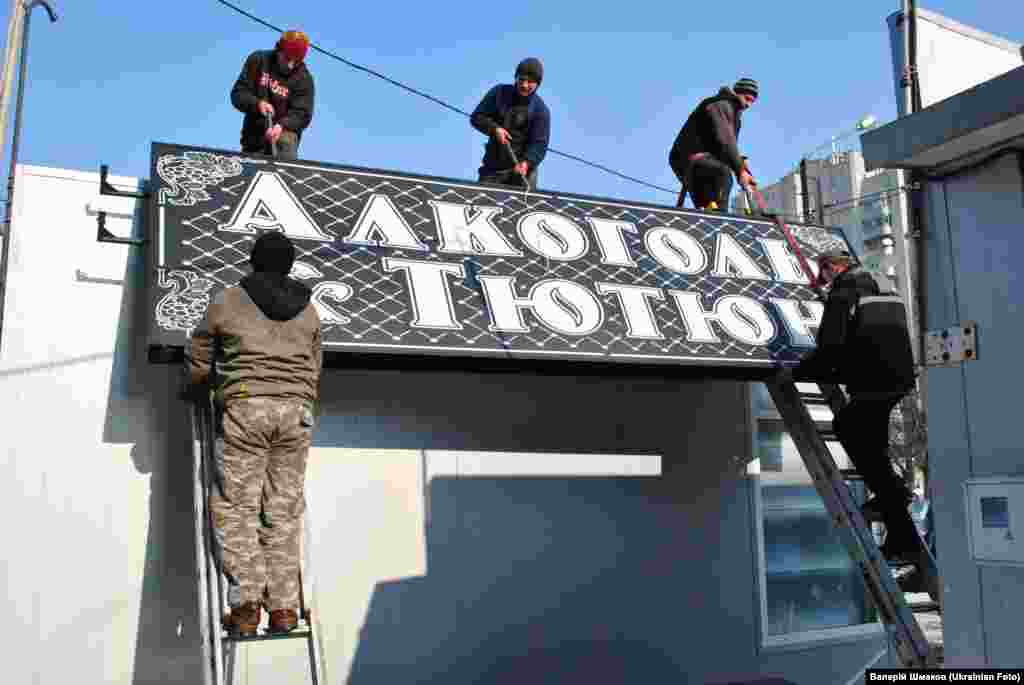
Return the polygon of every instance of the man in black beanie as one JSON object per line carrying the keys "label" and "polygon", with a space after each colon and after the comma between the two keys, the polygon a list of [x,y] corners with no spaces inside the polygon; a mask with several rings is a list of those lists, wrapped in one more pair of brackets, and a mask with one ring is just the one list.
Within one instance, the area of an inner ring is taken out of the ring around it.
{"label": "man in black beanie", "polygon": [[471,125],[489,138],[479,172],[480,183],[521,186],[524,178],[530,188],[536,188],[538,167],[546,155],[550,137],[550,112],[542,99],[536,92],[543,78],[543,66],[538,58],[526,58],[516,68],[514,85],[503,84],[493,87],[476,107],[470,119]]}
{"label": "man in black beanie", "polygon": [[203,320],[191,336],[185,353],[192,384],[212,386],[220,420],[217,431],[223,440],[223,452],[215,462],[215,483],[209,502],[224,572],[229,581],[228,601],[232,611],[224,626],[233,635],[254,636],[261,619],[261,605],[269,611],[269,632],[286,633],[298,626],[300,539],[303,519],[305,468],[314,422],[322,362],[320,321],[307,286],[288,277],[297,254],[291,240],[279,232],[266,232],[256,240],[249,257],[253,272],[242,278],[238,286],[226,288],[214,297]]}
{"label": "man in black beanie", "polygon": [[677,136],[669,154],[669,164],[682,185],[677,206],[682,207],[688,191],[697,209],[726,210],[734,174],[742,187],[747,187],[754,182],[745,166],[738,148],[738,139],[743,111],[750,107],[758,98],[758,83],[751,78],[741,78],[732,88],[722,87],[716,95],[702,101],[692,112]]}

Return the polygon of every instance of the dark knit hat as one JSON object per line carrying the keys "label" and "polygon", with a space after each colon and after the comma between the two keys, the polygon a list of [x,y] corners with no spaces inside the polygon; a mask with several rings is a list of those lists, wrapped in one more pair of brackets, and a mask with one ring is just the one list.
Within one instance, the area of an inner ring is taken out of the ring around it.
{"label": "dark knit hat", "polygon": [[296,250],[291,240],[283,234],[275,231],[271,231],[262,234],[254,243],[250,255],[250,262],[255,272],[266,272],[287,275],[291,271],[296,255]]}
{"label": "dark knit hat", "polygon": [[531,57],[523,60],[518,65],[515,73],[516,79],[521,75],[526,76],[536,81],[539,86],[543,77],[543,65],[539,59]]}
{"label": "dark knit hat", "polygon": [[738,94],[745,93],[751,95],[756,99],[759,95],[758,83],[754,80],[749,78],[741,78],[733,85],[733,91]]}

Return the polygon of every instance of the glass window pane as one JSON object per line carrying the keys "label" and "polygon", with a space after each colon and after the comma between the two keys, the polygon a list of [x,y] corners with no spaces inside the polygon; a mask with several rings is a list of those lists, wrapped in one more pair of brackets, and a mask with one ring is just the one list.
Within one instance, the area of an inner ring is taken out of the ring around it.
{"label": "glass window pane", "polygon": [[[767,614],[766,631],[767,635],[780,635],[876,622],[877,616],[856,570],[840,540],[793,442],[784,432],[770,427],[759,427],[757,439],[761,471],[761,524],[763,528]],[[863,486],[858,480],[850,483],[855,501],[863,502]],[[841,469],[846,458],[838,444],[829,444]]]}

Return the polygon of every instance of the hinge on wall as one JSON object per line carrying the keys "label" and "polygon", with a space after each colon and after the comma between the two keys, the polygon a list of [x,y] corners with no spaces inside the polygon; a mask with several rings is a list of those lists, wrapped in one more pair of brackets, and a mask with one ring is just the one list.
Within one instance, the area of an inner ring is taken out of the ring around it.
{"label": "hinge on wall", "polygon": [[925,366],[952,366],[967,361],[972,361],[978,359],[977,332],[977,322],[967,322],[957,326],[925,333]]}
{"label": "hinge on wall", "polygon": [[[107,243],[135,245],[142,245],[146,243],[146,239],[120,237],[113,234],[105,226],[107,211],[97,211],[97,242]],[[100,165],[100,194],[104,195],[142,199],[148,198],[151,194],[147,191],[121,191],[112,186],[107,179],[109,171],[108,165]]]}

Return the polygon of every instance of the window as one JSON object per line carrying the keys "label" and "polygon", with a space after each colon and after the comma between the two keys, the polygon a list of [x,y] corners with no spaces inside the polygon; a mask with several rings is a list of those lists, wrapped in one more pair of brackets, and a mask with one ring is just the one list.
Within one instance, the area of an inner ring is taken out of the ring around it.
{"label": "window", "polygon": [[[818,639],[837,639],[876,634],[881,628],[877,621],[877,614],[856,569],[838,535],[795,446],[785,430],[764,385],[753,384],[753,413],[756,421],[755,440],[755,459],[750,470],[755,476],[755,511],[760,564],[758,572],[760,582],[763,643],[766,647]],[[828,442],[839,468],[850,468],[849,462],[839,443]],[[831,421],[831,413],[825,408],[812,410],[812,417],[825,427]],[[861,481],[849,481],[856,502],[863,502],[864,490]]]}

